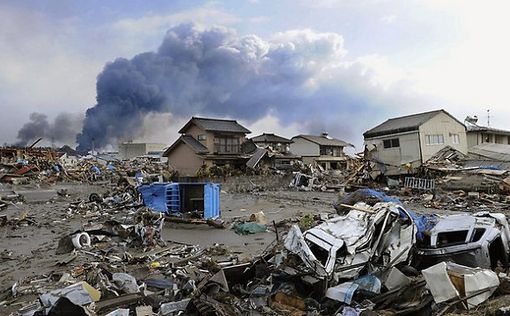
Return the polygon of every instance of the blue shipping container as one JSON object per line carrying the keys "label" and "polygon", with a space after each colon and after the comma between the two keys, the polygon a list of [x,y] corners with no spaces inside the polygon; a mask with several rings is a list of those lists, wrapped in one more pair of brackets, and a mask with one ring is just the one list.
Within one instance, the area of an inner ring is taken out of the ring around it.
{"label": "blue shipping container", "polygon": [[220,185],[216,183],[155,183],[148,185],[142,185],[137,188],[142,195],[145,206],[156,212],[162,212],[170,215],[181,216],[183,213],[197,211],[203,212],[203,219],[212,219],[220,217]]}

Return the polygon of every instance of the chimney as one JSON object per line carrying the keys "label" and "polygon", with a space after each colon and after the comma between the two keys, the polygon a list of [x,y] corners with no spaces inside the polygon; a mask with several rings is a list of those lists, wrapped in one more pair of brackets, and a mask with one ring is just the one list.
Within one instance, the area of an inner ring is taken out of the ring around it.
{"label": "chimney", "polygon": [[328,138],[328,133],[326,132],[322,132],[321,136],[325,138]]}

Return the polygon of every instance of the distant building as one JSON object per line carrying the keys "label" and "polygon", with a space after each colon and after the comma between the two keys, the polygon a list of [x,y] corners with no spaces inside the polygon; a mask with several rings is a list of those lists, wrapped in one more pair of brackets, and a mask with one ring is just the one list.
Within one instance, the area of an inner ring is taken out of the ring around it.
{"label": "distant building", "polygon": [[137,157],[148,156],[161,156],[167,146],[167,145],[159,143],[141,143],[125,142],[118,145],[118,155],[119,159],[124,160],[129,160]]}
{"label": "distant building", "polygon": [[344,169],[349,168],[348,163],[349,159],[342,150],[346,147],[354,147],[353,145],[341,140],[329,137],[327,133],[323,133],[321,136],[309,135],[297,135],[291,139],[290,149],[291,153],[297,156],[301,156],[303,163],[308,164],[315,162],[322,166],[325,170],[334,169]]}
{"label": "distant building", "polygon": [[510,131],[503,130],[490,127],[481,126],[474,124],[467,124],[467,140],[468,148],[481,144],[489,143],[510,145]]}
{"label": "distant building", "polygon": [[375,162],[379,171],[386,175],[394,175],[410,173],[444,147],[449,146],[465,154],[467,153],[466,127],[454,117],[444,110],[438,110],[393,118],[386,121],[363,133],[366,147],[365,157]]}
{"label": "distant building", "polygon": [[236,166],[244,165],[250,157],[243,153],[242,146],[246,139],[246,134],[252,133],[234,120],[193,117],[178,131],[181,135],[162,155],[168,158],[168,163],[170,168],[178,171],[181,176],[194,176],[199,169],[204,165],[209,167],[229,165]]}
{"label": "distant building", "polygon": [[249,168],[272,168],[280,170],[289,170],[295,161],[301,160],[301,158],[292,154],[290,151],[291,140],[271,133],[264,133],[249,140],[256,145],[256,151],[253,152],[251,157],[246,164]]}
{"label": "distant building", "polygon": [[270,150],[281,153],[288,153],[290,150],[290,145],[292,142],[291,140],[271,133],[263,133],[263,134],[256,136],[250,139],[259,147],[272,149]]}

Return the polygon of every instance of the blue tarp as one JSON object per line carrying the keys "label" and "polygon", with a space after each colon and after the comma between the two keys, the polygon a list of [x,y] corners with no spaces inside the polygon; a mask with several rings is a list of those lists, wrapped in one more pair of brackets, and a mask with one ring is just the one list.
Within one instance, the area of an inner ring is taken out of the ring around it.
{"label": "blue tarp", "polygon": [[101,170],[96,166],[94,164],[91,168],[90,166],[90,171],[97,175],[100,175],[101,174]]}
{"label": "blue tarp", "polygon": [[[392,202],[404,206],[402,202],[398,198],[389,196],[382,192],[367,188],[363,188],[356,191],[347,195],[343,199],[343,203],[348,204],[352,202],[352,198],[355,194],[358,197],[370,198],[374,198],[382,202]],[[433,228],[437,222],[438,218],[436,215],[432,215],[418,214],[406,208],[407,212],[409,213],[413,220],[417,229],[416,235],[417,239],[422,240],[425,232]],[[401,211],[401,216],[406,216]]]}

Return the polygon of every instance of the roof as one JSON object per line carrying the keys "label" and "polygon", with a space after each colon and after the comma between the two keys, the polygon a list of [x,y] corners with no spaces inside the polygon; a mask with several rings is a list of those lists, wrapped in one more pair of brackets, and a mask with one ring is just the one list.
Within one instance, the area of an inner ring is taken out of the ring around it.
{"label": "roof", "polygon": [[303,134],[295,136],[291,139],[298,138],[302,138],[322,146],[334,146],[345,147],[349,146],[353,147],[355,146],[351,144],[344,141],[333,138],[326,137],[322,136],[308,135],[301,135]]}
{"label": "roof", "polygon": [[491,127],[481,126],[473,124],[470,124],[466,126],[467,128],[467,132],[492,132],[496,134],[510,135],[510,131],[493,128]]}
{"label": "roof", "polygon": [[205,146],[197,140],[190,135],[182,135],[167,149],[166,149],[162,155],[163,156],[167,156],[181,143],[183,143],[189,146],[195,153],[199,154],[203,154],[208,153],[208,150],[206,146]]}
{"label": "roof", "polygon": [[364,133],[364,138],[368,138],[399,133],[418,130],[420,126],[431,119],[435,116],[441,113],[445,113],[451,117],[460,124],[463,125],[463,124],[445,110],[441,109],[442,110],[438,110],[403,116],[389,119]]}
{"label": "roof", "polygon": [[510,145],[503,144],[487,143],[476,145],[468,149],[468,153],[474,155],[482,156],[492,160],[503,161],[510,161]]}
{"label": "roof", "polygon": [[65,145],[63,146],[57,150],[60,153],[65,153],[69,156],[80,156],[78,152],[70,147],[71,146]]}
{"label": "roof", "polygon": [[269,152],[266,149],[262,148],[257,148],[255,152],[249,160],[247,161],[246,166],[250,167],[251,168],[255,168],[263,157]]}
{"label": "roof", "polygon": [[198,126],[207,131],[220,132],[238,133],[242,133],[247,134],[252,132],[241,125],[235,120],[220,119],[208,118],[192,117],[185,125],[185,126],[178,131],[182,134],[190,127],[190,125],[194,124]]}
{"label": "roof", "polygon": [[276,135],[272,133],[263,133],[262,135],[256,136],[250,139],[254,142],[277,143],[292,143],[292,141],[286,138]]}

